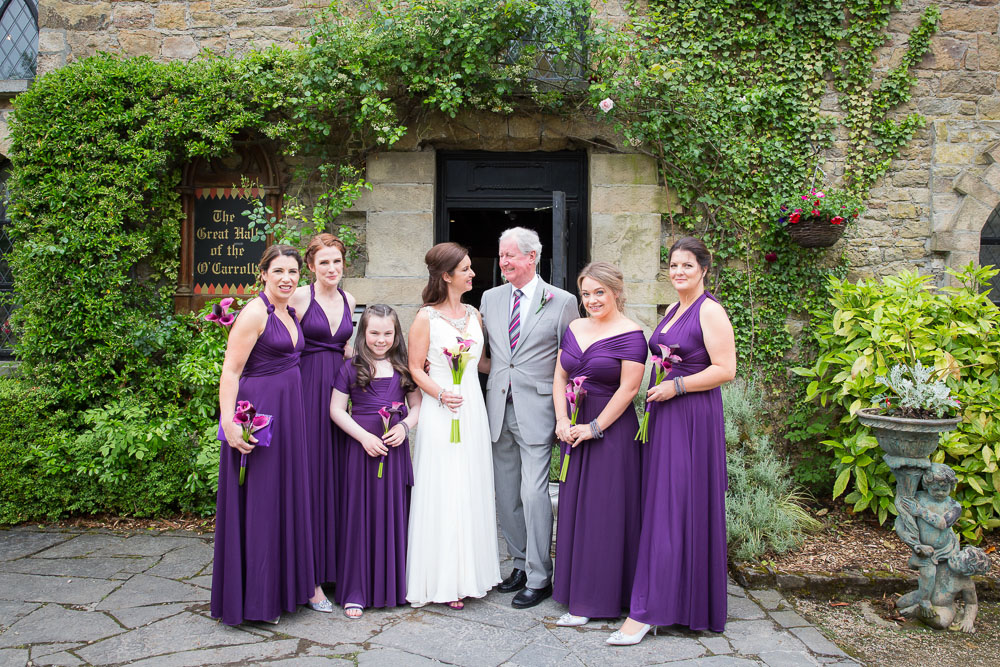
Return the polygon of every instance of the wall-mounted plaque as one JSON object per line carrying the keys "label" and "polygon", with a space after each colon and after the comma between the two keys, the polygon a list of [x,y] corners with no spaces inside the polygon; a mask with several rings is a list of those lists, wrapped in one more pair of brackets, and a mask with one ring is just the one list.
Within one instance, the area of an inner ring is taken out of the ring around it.
{"label": "wall-mounted plaque", "polygon": [[[178,285],[175,295],[175,309],[179,312],[200,309],[207,301],[225,296],[253,296],[259,258],[270,241],[252,241],[247,218],[243,213],[261,200],[279,217],[281,188],[277,171],[269,154],[259,142],[242,140],[235,143],[233,153],[223,158],[196,159],[185,168],[181,189],[185,217],[181,232],[182,239]],[[240,186],[245,183],[254,184],[246,189]]]}
{"label": "wall-mounted plaque", "polygon": [[240,188],[196,188],[194,194],[194,278],[193,291],[195,295],[241,295],[249,293],[256,282],[257,262],[267,245],[265,240],[252,241],[247,219],[243,212],[252,207],[253,203],[249,198],[260,200],[264,194],[256,188],[246,191]]}

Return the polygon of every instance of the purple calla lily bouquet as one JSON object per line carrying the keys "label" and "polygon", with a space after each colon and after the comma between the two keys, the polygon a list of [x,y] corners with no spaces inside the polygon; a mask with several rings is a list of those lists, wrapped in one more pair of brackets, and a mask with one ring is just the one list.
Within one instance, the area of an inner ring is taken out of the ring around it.
{"label": "purple calla lily bouquet", "polygon": [[[658,385],[663,382],[666,376],[676,363],[680,363],[683,360],[672,352],[680,346],[676,344],[667,346],[660,343],[661,356],[653,355],[651,358],[655,372],[655,381],[654,385]],[[648,437],[649,409],[645,410],[637,433],[635,439],[643,443],[648,443]]]}
{"label": "purple calla lily bouquet", "polygon": [[[454,393],[460,393],[460,385],[466,368],[471,357],[470,351],[475,342],[470,339],[464,339],[458,335],[457,345],[451,348],[444,348],[444,354],[447,359],[452,376]],[[461,441],[459,420],[457,416],[452,419],[450,443],[457,443]]]}
{"label": "purple calla lily bouquet", "polygon": [[[578,376],[571,379],[571,382],[566,385],[565,396],[569,404],[571,426],[576,425],[582,400],[587,392],[582,386],[588,376]],[[565,482],[568,469],[570,451],[571,447],[564,442],[563,459],[559,477],[560,482]]]}
{"label": "purple calla lily bouquet", "polygon": [[[239,401],[232,421],[241,426],[244,441],[248,442],[251,434],[257,433],[271,424],[272,416],[258,413],[250,401]],[[244,485],[246,472],[247,454],[241,454],[239,481],[240,486]],[[270,443],[270,436],[266,437],[259,437],[254,446],[267,447]]]}
{"label": "purple calla lily bouquet", "polygon": [[[388,434],[390,428],[390,424],[393,414],[402,414],[403,402],[392,402],[391,406],[384,406],[377,411],[382,420],[384,430],[383,437]],[[383,466],[386,455],[381,455],[377,475],[380,480],[383,476]]]}

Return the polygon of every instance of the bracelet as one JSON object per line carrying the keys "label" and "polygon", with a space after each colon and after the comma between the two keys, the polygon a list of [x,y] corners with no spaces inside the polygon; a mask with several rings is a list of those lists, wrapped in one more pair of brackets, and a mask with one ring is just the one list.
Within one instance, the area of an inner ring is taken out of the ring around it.
{"label": "bracelet", "polygon": [[410,433],[410,428],[408,424],[404,421],[398,422],[403,426],[404,430],[404,439],[408,438]]}
{"label": "bracelet", "polygon": [[445,390],[443,386],[438,393],[437,398],[437,399],[439,406],[443,406],[444,405],[442,399],[443,394]]}
{"label": "bracelet", "polygon": [[589,423],[589,424],[593,438],[596,439],[600,439],[604,437],[604,434],[599,425],[596,418]]}
{"label": "bracelet", "polygon": [[675,390],[675,394],[678,396],[686,395],[687,391],[684,382],[684,377],[679,376],[674,378],[673,379]]}

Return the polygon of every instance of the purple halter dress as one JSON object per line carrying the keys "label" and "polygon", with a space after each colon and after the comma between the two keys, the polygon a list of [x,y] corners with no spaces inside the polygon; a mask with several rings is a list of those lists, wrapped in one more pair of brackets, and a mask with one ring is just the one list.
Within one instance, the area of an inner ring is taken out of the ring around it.
{"label": "purple halter dress", "polygon": [[233,626],[248,620],[271,620],[286,612],[293,612],[313,594],[315,583],[310,505],[306,486],[307,468],[299,361],[304,339],[298,325],[295,345],[285,324],[274,314],[274,308],[263,293],[259,296],[267,307],[267,322],[248,358],[240,378],[237,400],[249,400],[259,413],[273,415],[271,445],[254,449],[247,457],[245,484],[239,487],[240,452],[221,442],[211,606],[211,616]]}
{"label": "purple halter dress", "polygon": [[[679,624],[694,630],[724,631],[727,615],[727,547],[725,509],[725,495],[728,485],[721,390],[717,388],[708,391],[694,392],[650,405],[649,442],[642,448],[642,524],[636,574],[631,596],[630,617],[641,622],[659,626]],[[674,365],[666,380],[699,372],[711,365],[700,323],[700,310],[706,298],[717,299],[706,292],[664,332],[663,328],[673,316],[679,304],[669,310],[650,338],[650,349],[660,355],[659,344],[679,346],[675,352],[683,361]]]}
{"label": "purple halter dress", "polygon": [[[562,453],[570,452],[566,481],[560,485],[553,598],[569,607],[570,614],[595,618],[617,618],[628,604],[633,581],[640,526],[640,444],[634,440],[639,424],[634,410],[630,404],[620,417],[604,430],[604,438],[585,441],[572,450],[563,442]],[[630,331],[596,341],[583,352],[571,329],[567,328],[562,341],[561,363],[569,377],[588,376],[582,386],[587,392],[580,405],[577,424],[587,424],[601,413],[620,384],[622,361],[646,362],[646,341],[641,331]]]}
{"label": "purple halter dress", "polygon": [[[370,457],[359,442],[345,435],[346,446],[344,468],[350,491],[344,499],[343,525],[344,546],[343,555],[338,562],[337,583],[335,599],[340,604],[355,603],[366,607],[390,607],[406,604],[406,559],[410,493],[414,480],[408,439],[382,457]],[[380,437],[385,432],[378,410],[395,402],[405,402],[405,395],[397,372],[389,378],[373,378],[366,389],[356,387],[357,369],[347,362],[338,374],[334,388],[350,396],[352,418],[366,430]],[[392,414],[390,428],[406,417],[405,405],[401,414]],[[382,476],[378,477],[379,461],[384,458]]]}
{"label": "purple halter dress", "polygon": [[342,472],[342,455],[344,435],[330,420],[330,403],[333,383],[344,362],[344,349],[353,332],[351,313],[344,291],[338,288],[344,303],[343,314],[336,332],[331,334],[330,323],[323,308],[315,299],[314,285],[310,285],[310,303],[300,322],[305,342],[300,364],[301,370],[304,419],[309,470],[309,494],[313,523],[313,544],[317,584],[337,581],[336,570],[342,547],[337,537],[341,523],[339,503],[343,487]]}

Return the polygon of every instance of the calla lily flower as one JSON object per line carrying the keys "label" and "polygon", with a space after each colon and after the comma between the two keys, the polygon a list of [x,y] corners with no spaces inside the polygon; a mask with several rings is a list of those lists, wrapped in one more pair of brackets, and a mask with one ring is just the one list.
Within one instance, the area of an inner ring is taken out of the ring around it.
{"label": "calla lily flower", "polygon": [[227,297],[222,299],[218,305],[224,310],[228,311],[228,310],[232,305],[234,303],[235,299],[231,297]]}
{"label": "calla lily flower", "polygon": [[267,415],[258,414],[253,417],[251,421],[251,432],[257,431],[265,427],[270,423],[271,417]]}
{"label": "calla lily flower", "polygon": [[252,407],[251,402],[243,400],[245,401],[238,401],[236,408],[237,412],[245,412]]}
{"label": "calla lily flower", "polygon": [[245,426],[251,423],[252,419],[248,415],[246,412],[236,412],[233,418],[233,422],[241,426]]}
{"label": "calla lily flower", "polygon": [[572,378],[572,382],[574,386],[579,388],[587,378],[587,376],[580,376]]}

